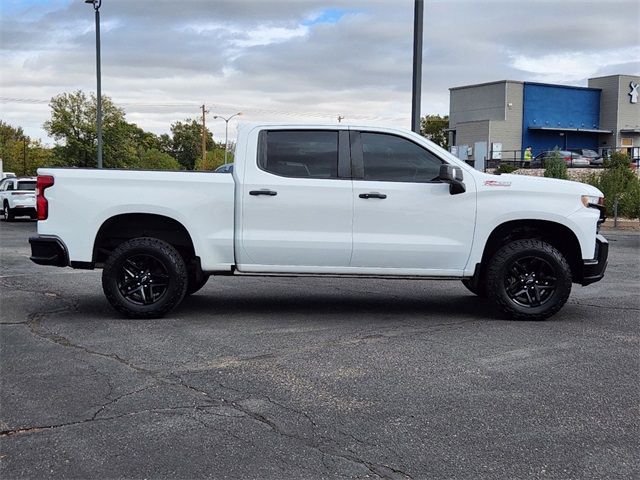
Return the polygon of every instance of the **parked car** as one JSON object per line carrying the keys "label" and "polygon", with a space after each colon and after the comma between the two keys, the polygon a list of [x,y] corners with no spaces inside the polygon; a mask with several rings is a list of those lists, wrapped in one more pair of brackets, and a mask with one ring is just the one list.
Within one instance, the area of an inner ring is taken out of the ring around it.
{"label": "parked car", "polygon": [[37,179],[34,177],[23,178],[9,177],[0,182],[0,205],[2,205],[2,217],[4,221],[11,221],[20,216],[29,216],[34,220],[36,217],[36,205],[35,194]]}
{"label": "parked car", "polygon": [[219,167],[215,169],[215,172],[218,173],[232,173],[233,171],[233,163],[229,163],[231,164],[226,164]]}
{"label": "parked car", "polygon": [[591,166],[603,166],[603,157],[597,152],[591,149],[576,148],[578,149],[567,149],[574,154],[577,154],[586,158],[589,160]]}
{"label": "parked car", "polygon": [[38,173],[38,235],[29,239],[34,263],[87,269],[102,268],[102,284],[106,298],[116,310],[131,318],[161,317],[205,284],[210,275],[275,275],[458,279],[473,293],[490,299],[496,307],[514,319],[541,320],[558,312],[567,301],[573,283],[587,285],[602,279],[607,264],[608,242],[597,230],[604,217],[604,197],[597,188],[583,183],[521,175],[493,175],[478,171],[417,133],[394,128],[288,124],[284,125],[240,125],[233,175],[186,172],[41,168]]}
{"label": "parked car", "polygon": [[531,162],[531,168],[544,168],[547,160],[552,157],[557,153],[559,153],[561,157],[566,163],[569,168],[582,168],[590,166],[590,161],[588,158],[576,153],[566,150],[553,150],[551,151],[546,151],[539,154],[534,157]]}

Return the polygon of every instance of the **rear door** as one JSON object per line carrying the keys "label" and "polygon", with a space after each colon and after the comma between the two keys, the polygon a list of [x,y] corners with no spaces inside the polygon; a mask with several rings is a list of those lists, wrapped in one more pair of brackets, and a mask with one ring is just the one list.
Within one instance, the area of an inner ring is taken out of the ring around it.
{"label": "rear door", "polygon": [[352,247],[353,194],[349,158],[349,134],[347,129],[276,129],[260,130],[256,159],[247,159],[242,182],[240,248],[236,251],[238,267],[241,271],[296,272],[314,273],[334,272],[349,265]]}
{"label": "rear door", "polygon": [[449,185],[438,180],[439,170],[444,160],[422,145],[404,136],[374,131],[353,131],[352,136],[352,152],[354,175],[354,214],[352,267],[368,269],[373,273],[459,276],[465,267],[472,244],[476,211],[475,183],[471,177],[466,180],[466,193],[450,195]]}

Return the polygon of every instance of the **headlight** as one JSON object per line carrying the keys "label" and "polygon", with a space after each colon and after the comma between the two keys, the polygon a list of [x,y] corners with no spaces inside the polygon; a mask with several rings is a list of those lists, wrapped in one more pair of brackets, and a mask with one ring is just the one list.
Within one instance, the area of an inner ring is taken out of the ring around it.
{"label": "headlight", "polygon": [[604,197],[600,196],[581,195],[581,200],[582,202],[585,207],[589,207],[604,206]]}

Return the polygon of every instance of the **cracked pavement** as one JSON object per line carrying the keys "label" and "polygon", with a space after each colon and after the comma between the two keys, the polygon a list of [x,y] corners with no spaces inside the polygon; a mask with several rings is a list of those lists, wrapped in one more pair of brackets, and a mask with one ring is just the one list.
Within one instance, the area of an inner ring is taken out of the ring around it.
{"label": "cracked pavement", "polygon": [[516,322],[497,319],[488,304],[468,293],[459,282],[291,278],[212,278],[204,289],[162,320],[126,320],[110,309],[100,290],[100,272],[42,267],[30,263],[27,239],[35,230],[34,222],[0,224],[0,475],[4,478],[269,478],[280,479],[351,478],[638,478],[639,470],[640,236],[632,233],[606,234],[611,242],[610,265],[604,281],[585,288],[575,286],[569,302],[559,314],[547,322]]}

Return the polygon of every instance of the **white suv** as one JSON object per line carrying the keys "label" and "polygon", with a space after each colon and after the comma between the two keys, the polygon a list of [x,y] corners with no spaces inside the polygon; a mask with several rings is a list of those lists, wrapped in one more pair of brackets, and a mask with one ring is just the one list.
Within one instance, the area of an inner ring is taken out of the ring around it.
{"label": "white suv", "polygon": [[14,178],[9,177],[0,182],[0,203],[2,207],[2,219],[5,221],[12,221],[18,216],[28,216],[36,220],[36,206],[35,193],[37,180],[36,177]]}

